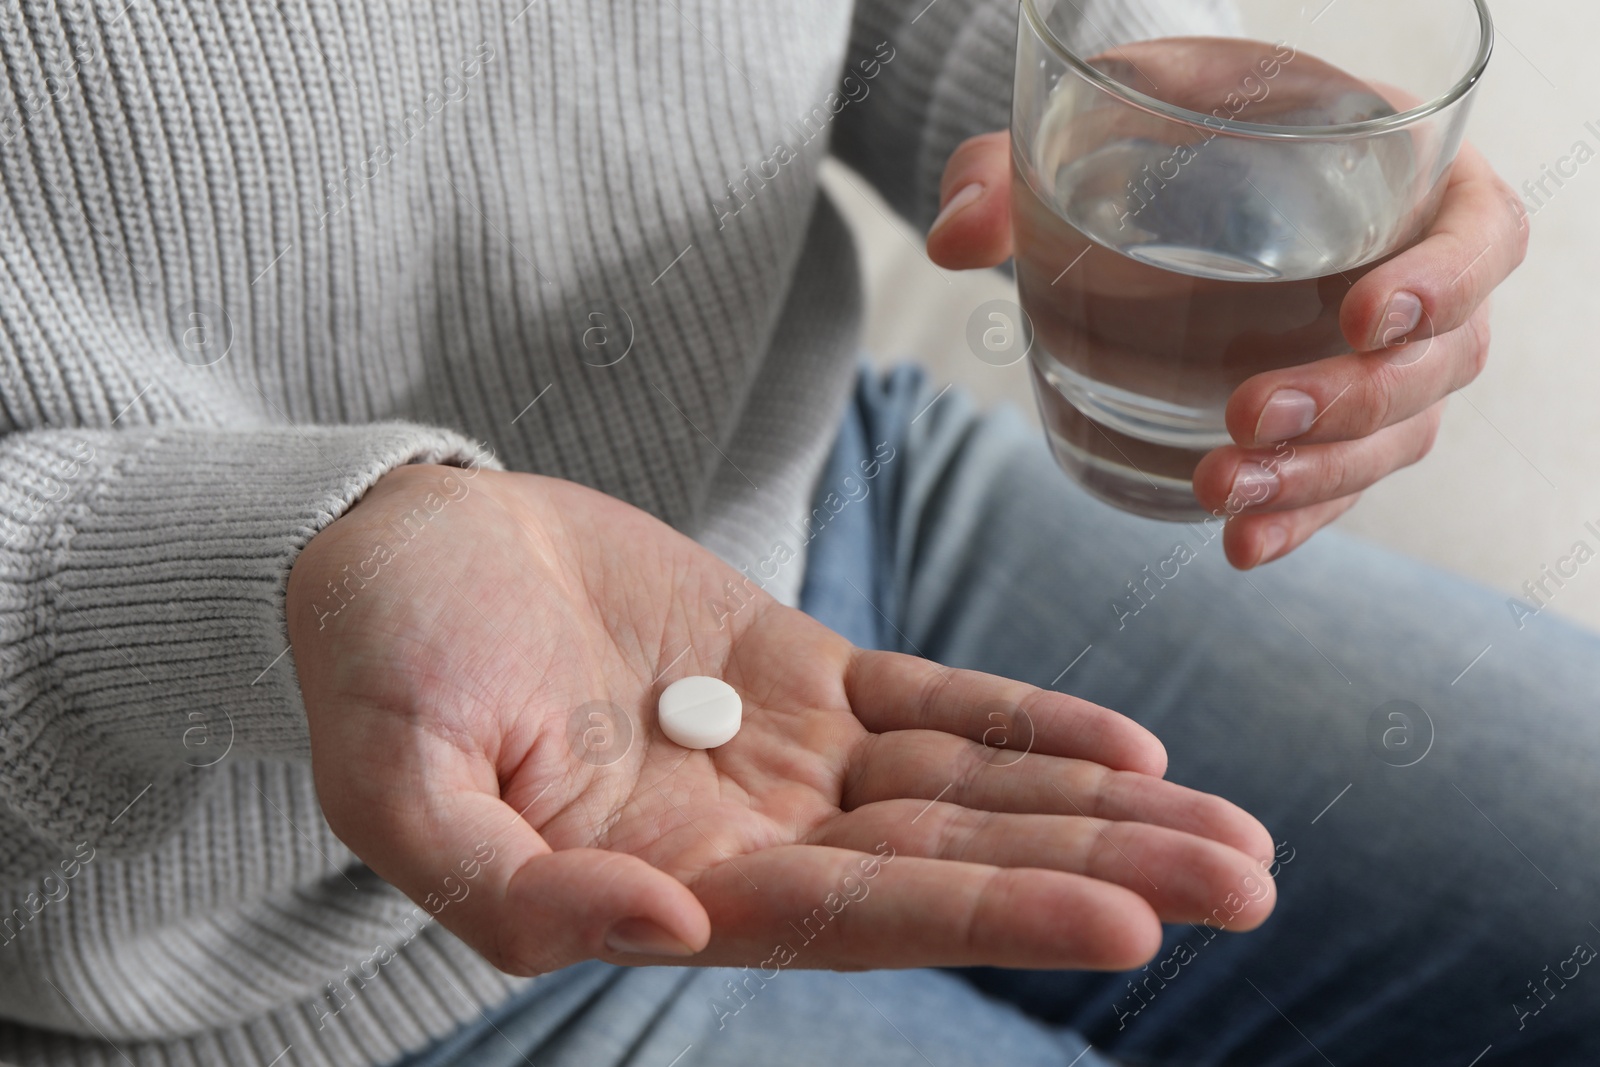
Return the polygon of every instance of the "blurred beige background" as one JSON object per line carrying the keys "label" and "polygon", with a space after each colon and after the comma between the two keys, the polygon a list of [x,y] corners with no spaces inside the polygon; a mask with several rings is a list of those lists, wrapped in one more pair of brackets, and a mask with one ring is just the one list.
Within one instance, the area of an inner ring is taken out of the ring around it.
{"label": "blurred beige background", "polygon": [[[1594,338],[1600,311],[1600,170],[1599,158],[1585,166],[1536,212],[1529,260],[1495,297],[1493,353],[1486,373],[1452,400],[1439,441],[1429,459],[1380,483],[1341,521],[1344,528],[1479,580],[1510,595],[1568,553],[1580,538],[1600,550],[1600,539],[1583,528],[1588,520],[1600,528],[1600,371]],[[1600,152],[1600,64],[1593,52],[1600,39],[1600,3],[1573,0],[1517,5],[1501,0],[1492,4],[1498,25],[1495,54],[1474,109],[1468,134],[1515,188],[1571,153],[1579,140]],[[968,314],[985,299],[1016,296],[1009,280],[997,273],[951,274],[935,268],[921,251],[921,242],[858,178],[836,167],[826,177],[831,192],[856,229],[868,282],[869,316],[866,345],[877,360],[917,357],[941,380],[958,382],[987,402],[1011,402],[1034,413],[1025,363],[998,369],[975,359],[963,340]],[[1600,563],[1599,559],[1570,578],[1550,602],[1550,610],[1600,628]]]}

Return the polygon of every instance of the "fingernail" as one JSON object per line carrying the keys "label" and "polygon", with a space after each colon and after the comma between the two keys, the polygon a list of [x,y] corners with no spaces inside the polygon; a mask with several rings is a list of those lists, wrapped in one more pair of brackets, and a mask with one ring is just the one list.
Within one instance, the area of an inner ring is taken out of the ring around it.
{"label": "fingernail", "polygon": [[651,920],[639,918],[630,918],[618,922],[606,933],[605,944],[611,951],[624,954],[685,957],[695,955],[694,950]]}
{"label": "fingernail", "polygon": [[1268,502],[1277,494],[1280,482],[1276,473],[1256,465],[1245,465],[1236,474],[1228,498],[1229,510],[1234,513],[1247,507],[1259,506]]}
{"label": "fingernail", "polygon": [[1376,334],[1373,340],[1373,349],[1393,347],[1403,342],[1421,320],[1423,309],[1419,297],[1407,291],[1399,291],[1392,296],[1378,325]]}
{"label": "fingernail", "polygon": [[983,184],[975,182],[967,185],[956,192],[944,206],[932,224],[929,231],[930,236],[944,225],[955,215],[975,201],[981,196],[984,190]]}
{"label": "fingernail", "polygon": [[1264,406],[1255,431],[1256,443],[1271,444],[1289,440],[1306,433],[1317,418],[1317,404],[1314,398],[1300,390],[1284,389],[1273,393]]}
{"label": "fingernail", "polygon": [[1282,524],[1272,524],[1264,528],[1262,535],[1262,549],[1257,561],[1257,566],[1272,561],[1283,548],[1288,538],[1288,531]]}

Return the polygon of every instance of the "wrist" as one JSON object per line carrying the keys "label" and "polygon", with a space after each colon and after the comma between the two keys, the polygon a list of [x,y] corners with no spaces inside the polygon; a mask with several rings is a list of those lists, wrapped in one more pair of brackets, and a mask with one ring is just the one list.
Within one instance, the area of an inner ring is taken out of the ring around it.
{"label": "wrist", "polygon": [[478,491],[473,483],[485,473],[480,468],[421,463],[400,465],[382,475],[336,519],[312,537],[292,562],[285,598],[285,615],[292,646],[325,629],[395,559],[396,549],[414,539],[450,507]]}

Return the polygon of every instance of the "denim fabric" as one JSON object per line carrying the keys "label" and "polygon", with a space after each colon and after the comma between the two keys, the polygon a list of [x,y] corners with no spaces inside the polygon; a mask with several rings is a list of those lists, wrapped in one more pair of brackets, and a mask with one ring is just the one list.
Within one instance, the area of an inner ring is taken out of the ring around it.
{"label": "denim fabric", "polygon": [[1594,769],[1600,758],[1600,637],[1544,613],[1520,627],[1503,596],[1329,530],[1282,561],[1245,575],[1227,567],[1215,529],[1141,521],[1091,500],[1056,470],[1040,438],[1013,412],[979,413],[960,391],[936,392],[911,368],[881,375],[865,373],[817,492],[819,512],[803,591],[805,609],[855,641],[1047,685],[1124,712],[1151,728],[1169,749],[1170,779],[1230,798],[1261,818],[1280,843],[1277,912],[1249,935],[1177,926],[1150,966],[1128,974],[989,970],[779,974],[719,1029],[716,1002],[736,972],[579,966],[538,980],[516,1001],[406,1067],[442,1064],[720,1065],[725,1064],[1059,1065],[1152,1064],[1216,1067],[1600,1065],[1600,932],[1600,827]]}

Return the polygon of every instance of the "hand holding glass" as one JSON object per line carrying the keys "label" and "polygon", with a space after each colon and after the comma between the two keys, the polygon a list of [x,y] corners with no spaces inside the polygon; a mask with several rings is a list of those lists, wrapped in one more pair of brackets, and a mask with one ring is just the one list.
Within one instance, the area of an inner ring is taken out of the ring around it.
{"label": "hand holding glass", "polygon": [[[1030,357],[1041,413],[1060,466],[1096,496],[1128,511],[1172,521],[1204,518],[1191,486],[1195,466],[1207,452],[1230,441],[1223,413],[1231,392],[1256,373],[1330,357],[1349,348],[1339,329],[1340,303],[1361,276],[1418,240],[1438,209],[1461,140],[1472,93],[1487,64],[1493,31],[1483,0],[1408,0],[1430,32],[1403,49],[1376,47],[1362,28],[1380,25],[1393,0],[1339,0],[1321,10],[1247,1],[1235,36],[1192,36],[1179,15],[1147,39],[1105,38],[1071,0],[1023,0],[1013,110],[1013,231],[1019,293],[1033,332]],[[1068,29],[1090,43],[1070,47]]]}

